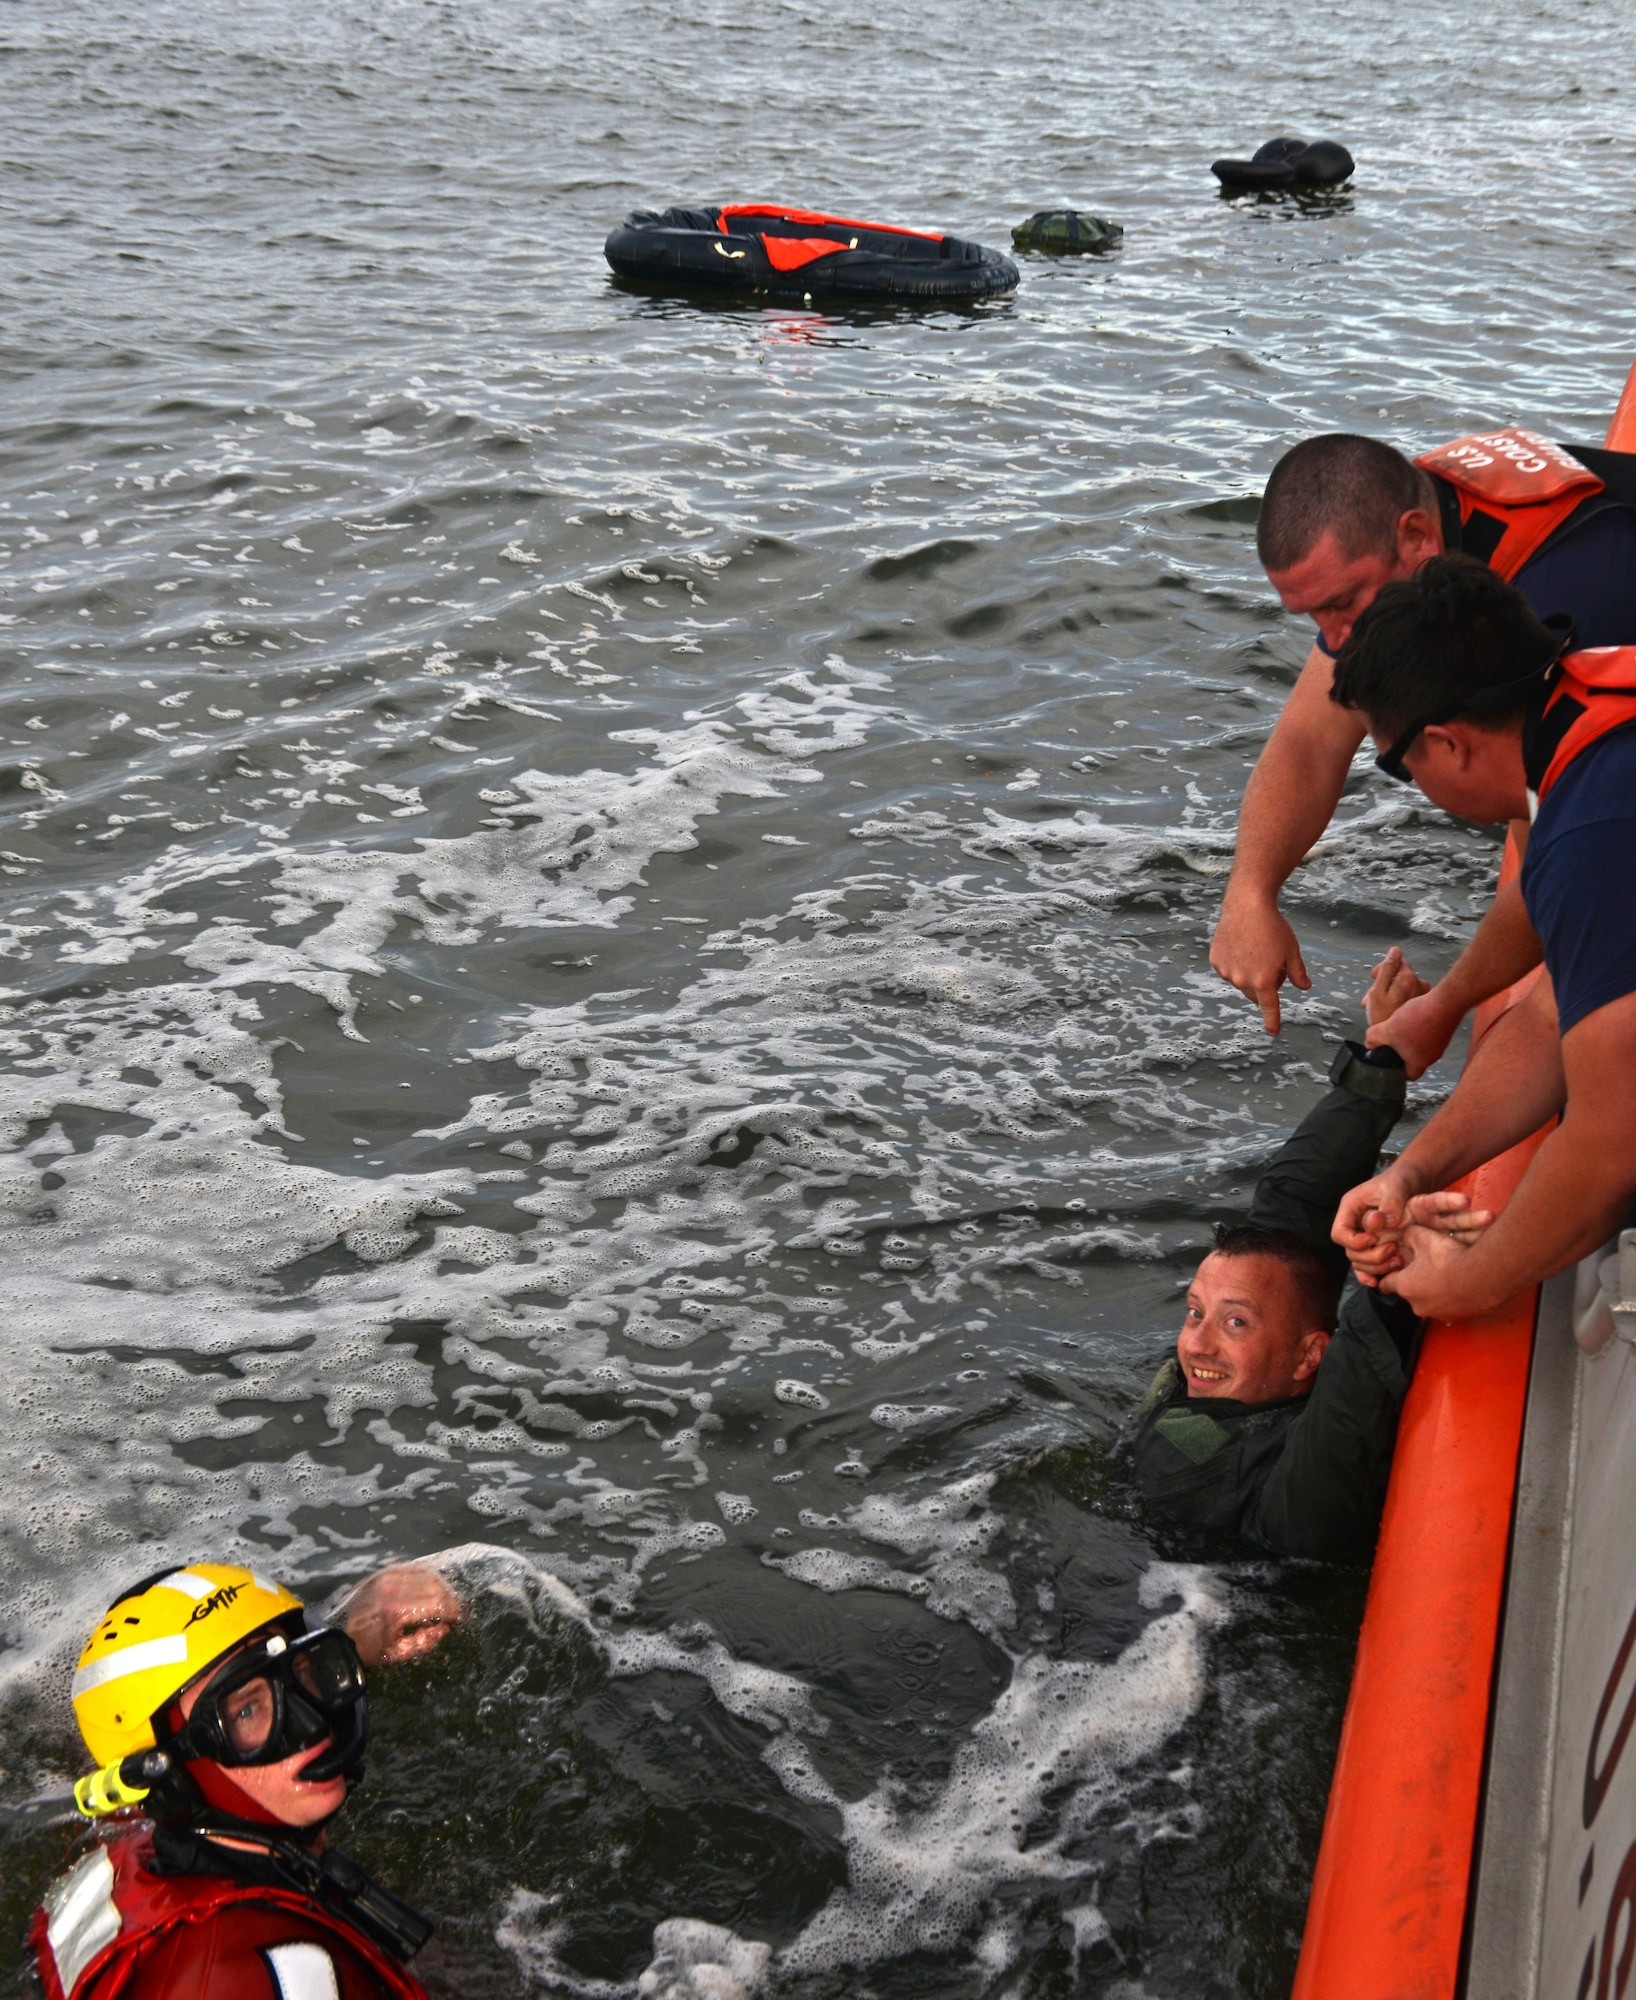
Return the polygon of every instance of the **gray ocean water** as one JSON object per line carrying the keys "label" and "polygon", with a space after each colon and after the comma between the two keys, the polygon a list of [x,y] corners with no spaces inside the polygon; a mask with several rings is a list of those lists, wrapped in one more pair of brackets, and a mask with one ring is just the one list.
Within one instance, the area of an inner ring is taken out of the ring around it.
{"label": "gray ocean water", "polygon": [[[1219,1560],[1144,1529],[1123,1484],[1118,1439],[1170,1337],[1196,1250],[1309,1100],[1384,945],[1441,970],[1485,900],[1496,851],[1359,766],[1337,825],[1291,894],[1315,983],[1275,1044],[1206,961],[1243,779],[1307,645],[1253,564],[1254,495],[1278,451],[1312,429],[1361,428],[1416,447],[1504,419],[1599,440],[1635,347],[1630,13],[1615,0],[1469,5],[788,4],[109,4],[13,0],[0,15],[0,866],[4,871],[0,1609],[0,1968],[74,1836],[66,1675],[87,1627],[122,1581],[192,1555],[249,1560],[321,1599],[386,1558],[455,1549],[475,1620],[431,1666],[387,1675],[347,1844],[441,1923],[423,1972],[437,1994],[1232,1996],[1288,1991],[1365,1580],[1360,1573]],[[959,314],[712,308],[611,285],[600,240],[631,206],[769,197],[1006,242],[1030,209],[1069,201],[1126,225],[1119,254],[1025,265],[1016,297]],[[1351,195],[1312,204],[1222,200],[1206,167],[1281,131],[1342,138],[1361,163]]]}

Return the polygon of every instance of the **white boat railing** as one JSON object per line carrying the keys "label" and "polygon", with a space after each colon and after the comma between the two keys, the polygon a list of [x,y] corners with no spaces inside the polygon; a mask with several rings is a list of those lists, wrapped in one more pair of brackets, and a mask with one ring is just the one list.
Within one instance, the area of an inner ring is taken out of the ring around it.
{"label": "white boat railing", "polygon": [[1518,1480],[1462,1991],[1468,2000],[1602,2000],[1627,1992],[1636,1953],[1636,1547],[1636,1228],[1542,1290]]}

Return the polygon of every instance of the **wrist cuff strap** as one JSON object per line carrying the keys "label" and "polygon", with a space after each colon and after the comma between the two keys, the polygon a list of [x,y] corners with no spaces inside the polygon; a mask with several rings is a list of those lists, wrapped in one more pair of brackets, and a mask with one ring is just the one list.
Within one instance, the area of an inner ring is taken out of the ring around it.
{"label": "wrist cuff strap", "polygon": [[[1406,1098],[1407,1078],[1401,1057],[1391,1050],[1368,1050],[1358,1043],[1348,1041],[1341,1045],[1330,1068],[1329,1079],[1332,1085],[1390,1108],[1396,1114],[1402,1111]],[[1384,1056],[1396,1058],[1391,1064],[1370,1060]]]}

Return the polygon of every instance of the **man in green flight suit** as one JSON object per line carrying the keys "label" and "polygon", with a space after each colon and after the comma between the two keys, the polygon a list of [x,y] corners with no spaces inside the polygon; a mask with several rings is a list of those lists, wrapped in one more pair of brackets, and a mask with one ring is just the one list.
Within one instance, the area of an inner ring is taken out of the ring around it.
{"label": "man in green flight suit", "polygon": [[[1398,1300],[1351,1282],[1342,1295],[1346,1263],[1329,1236],[1341,1195],[1374,1172],[1379,1149],[1403,1110],[1408,1078],[1396,1050],[1345,1043],[1330,1073],[1331,1088],[1288,1139],[1258,1182],[1247,1221],[1221,1226],[1190,1287],[1176,1353],[1161,1367],[1138,1416],[1134,1444],[1134,1478],[1147,1511],[1182,1526],[1230,1531],[1285,1555],[1337,1559],[1368,1556],[1378,1530],[1401,1406],[1416,1357],[1421,1322]],[[1364,1006],[1372,1026],[1427,988],[1394,948],[1379,967]]]}

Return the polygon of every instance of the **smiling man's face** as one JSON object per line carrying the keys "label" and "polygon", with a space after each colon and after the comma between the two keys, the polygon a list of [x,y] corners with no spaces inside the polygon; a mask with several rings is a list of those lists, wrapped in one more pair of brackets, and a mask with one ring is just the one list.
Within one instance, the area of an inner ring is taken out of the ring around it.
{"label": "smiling man's face", "polygon": [[1303,1313],[1298,1282],[1290,1269],[1276,1258],[1260,1255],[1226,1256],[1215,1252],[1202,1262],[1188,1291],[1183,1328],[1177,1343],[1177,1355],[1191,1398],[1219,1397],[1249,1404],[1274,1402],[1309,1392],[1330,1335],[1325,1329],[1313,1327]]}

